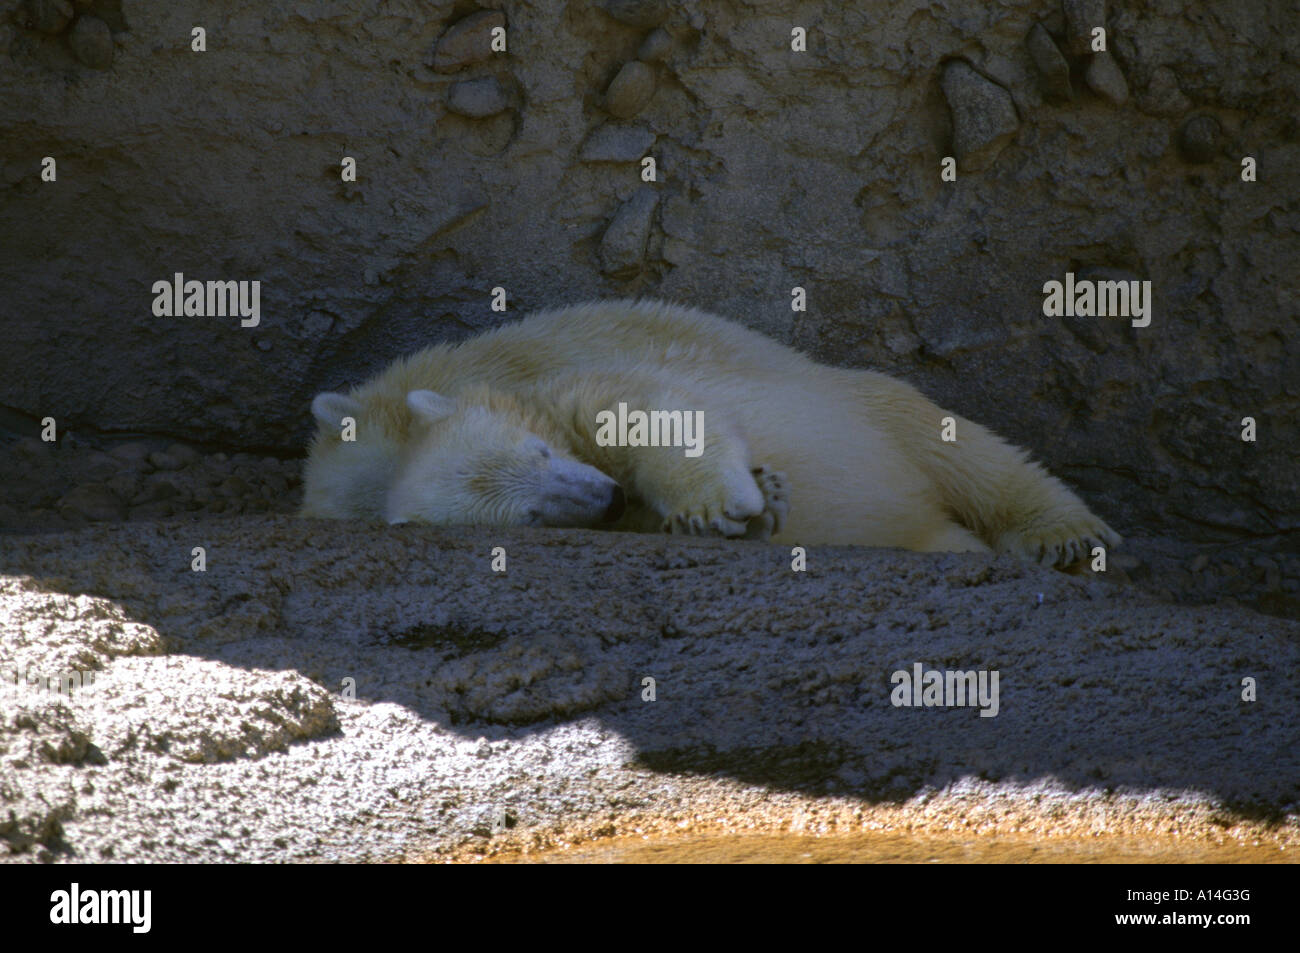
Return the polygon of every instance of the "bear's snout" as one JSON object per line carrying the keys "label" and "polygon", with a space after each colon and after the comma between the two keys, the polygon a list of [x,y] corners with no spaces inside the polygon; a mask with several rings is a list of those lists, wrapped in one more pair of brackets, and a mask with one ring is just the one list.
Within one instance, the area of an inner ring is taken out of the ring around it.
{"label": "bear's snout", "polygon": [[611,500],[602,517],[603,522],[608,523],[616,522],[623,514],[625,510],[625,494],[621,487],[617,483],[612,487]]}
{"label": "bear's snout", "polygon": [[562,458],[552,460],[547,470],[542,489],[540,508],[544,525],[556,527],[592,527],[618,519],[625,509],[626,501],[622,488],[611,478],[594,467],[577,461]]}

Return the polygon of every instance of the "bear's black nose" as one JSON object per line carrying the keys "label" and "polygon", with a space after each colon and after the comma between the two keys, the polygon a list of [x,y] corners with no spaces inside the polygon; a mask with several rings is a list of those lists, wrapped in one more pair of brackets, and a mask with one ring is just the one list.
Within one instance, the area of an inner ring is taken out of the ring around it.
{"label": "bear's black nose", "polygon": [[623,515],[625,508],[625,496],[624,492],[620,486],[615,485],[612,492],[611,501],[605,511],[602,518],[604,522],[611,523],[616,521]]}

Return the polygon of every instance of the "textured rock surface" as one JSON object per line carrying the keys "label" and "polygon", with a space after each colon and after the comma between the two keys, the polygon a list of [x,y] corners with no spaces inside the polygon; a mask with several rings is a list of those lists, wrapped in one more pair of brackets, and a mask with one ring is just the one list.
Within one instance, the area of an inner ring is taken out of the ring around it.
{"label": "textured rock surface", "polygon": [[457,83],[450,89],[448,97],[448,108],[455,113],[473,118],[482,118],[494,115],[503,111],[508,107],[507,95],[499,82],[493,77],[483,77]]}
{"label": "textured rock surface", "polygon": [[89,67],[102,70],[107,69],[111,66],[114,51],[112,35],[107,23],[92,16],[83,16],[78,19],[69,36],[69,45],[80,62]]}
{"label": "textured rock surface", "polygon": [[978,73],[961,59],[949,63],[943,70],[942,87],[951,112],[953,132],[953,150],[961,171],[980,171],[989,167],[1015,135],[1019,124],[1011,96],[1004,88]]}
{"label": "textured rock surface", "polygon": [[[39,537],[0,537],[0,692],[0,860],[374,860],[424,856],[487,841],[495,830],[627,829],[629,818],[720,815],[757,824],[784,795],[834,797],[852,821],[906,824],[918,833],[977,828],[1080,834],[1176,833],[1186,843],[1241,826],[1248,836],[1299,847],[1300,625],[1235,609],[1169,607],[1112,580],[1074,578],[989,558],[846,548],[811,548],[806,575],[791,573],[787,551],[759,544],[557,531],[473,534],[245,517],[193,525],[132,523]],[[981,719],[974,709],[894,708],[890,674],[919,662],[930,668],[998,670],[999,715]],[[1240,701],[1240,680],[1258,679],[1258,702]],[[490,571],[490,549],[506,548],[507,573]],[[193,546],[206,547],[207,571],[190,571]],[[51,693],[68,672],[94,680]],[[656,679],[655,701],[642,700],[645,677]]]}
{"label": "textured rock surface", "polygon": [[[236,0],[209,24],[208,53],[190,52],[189,30],[208,16],[201,4],[127,5],[97,0],[85,14],[58,0],[0,9],[0,288],[0,425],[31,436],[47,414],[74,432],[155,435],[229,453],[298,454],[308,433],[311,394],[361,379],[403,351],[494,325],[489,289],[506,286],[513,312],[612,294],[657,294],[729,314],[831,362],[892,369],[942,402],[1032,448],[1126,534],[1149,527],[1190,540],[1283,543],[1293,549],[1300,524],[1297,264],[1300,260],[1300,133],[1293,109],[1300,76],[1292,17],[1278,0],[1208,5],[972,0],[920,15],[906,2],[825,5],[808,23],[808,52],[791,53],[788,3],[607,3],[604,11],[547,1],[493,12],[450,2],[396,0],[382,9],[345,0],[308,14]],[[583,160],[583,144],[607,118],[603,96],[622,68],[644,51],[655,89],[635,120],[653,135],[660,201],[639,266],[607,267],[602,240],[618,209],[643,187],[634,165]],[[987,169],[941,183],[938,161],[952,150],[951,115],[940,84],[945,63],[961,60],[1011,97],[1020,129]],[[1153,325],[1141,331],[1120,320],[1044,319],[1042,283],[1088,267],[1120,269],[1153,283]],[[200,279],[261,280],[263,317],[255,329],[224,318],[154,318],[150,286],[178,271]],[[1088,89],[1082,30],[1100,17],[1131,98],[1119,107]],[[1026,40],[1038,22],[1065,53],[1077,98],[1047,103]],[[451,84],[488,78],[519,94],[519,106],[479,119],[448,110]],[[113,61],[104,71],[79,64],[69,43],[79,15],[99,18],[113,31]],[[490,26],[508,26],[508,52],[490,52]],[[791,286],[808,288],[809,311],[790,313]],[[1259,182],[1240,182],[1241,156],[1258,159]],[[357,182],[339,180],[342,156],[358,159]],[[1258,442],[1238,439],[1243,416],[1258,420]],[[40,181],[41,159],[58,159],[58,182]]]}
{"label": "textured rock surface", "polygon": [[1042,24],[1036,22],[1026,39],[1026,47],[1038,71],[1043,94],[1049,99],[1060,101],[1072,99],[1072,90],[1069,64],[1055,41]]}

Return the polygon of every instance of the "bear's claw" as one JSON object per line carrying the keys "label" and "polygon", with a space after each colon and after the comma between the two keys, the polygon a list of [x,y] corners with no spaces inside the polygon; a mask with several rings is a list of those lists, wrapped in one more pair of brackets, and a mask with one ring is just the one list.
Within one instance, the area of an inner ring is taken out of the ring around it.
{"label": "bear's claw", "polygon": [[751,518],[746,527],[745,538],[750,539],[767,540],[782,530],[789,512],[788,492],[785,476],[782,472],[770,470],[765,466],[761,466],[751,471],[763,495],[765,504],[763,512]]}
{"label": "bear's claw", "polygon": [[697,506],[679,510],[666,517],[661,525],[662,530],[670,533],[699,536],[739,537],[766,540],[783,528],[789,511],[787,483],[783,473],[761,466],[746,473],[745,486],[734,486],[724,506],[711,505]]}
{"label": "bear's claw", "polygon": [[698,495],[706,497],[713,496],[713,501],[702,504],[693,500],[689,505],[671,507],[662,524],[662,529],[670,533],[701,536],[718,535],[726,537],[744,536],[749,519],[763,512],[765,504],[764,495],[749,470],[736,470],[722,475],[718,485]]}
{"label": "bear's claw", "polygon": [[1091,558],[1095,547],[1111,548],[1123,542],[1121,536],[1089,513],[1081,518],[1041,526],[1032,526],[1005,534],[997,548],[1003,551],[1011,551],[1023,559],[1047,567],[1065,568],[1077,562]]}

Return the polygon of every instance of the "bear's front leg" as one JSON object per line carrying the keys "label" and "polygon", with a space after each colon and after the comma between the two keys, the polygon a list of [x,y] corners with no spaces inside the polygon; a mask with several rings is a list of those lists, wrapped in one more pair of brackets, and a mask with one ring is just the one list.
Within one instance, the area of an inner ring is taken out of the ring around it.
{"label": "bear's front leg", "polygon": [[789,510],[783,474],[750,464],[747,446],[736,436],[714,433],[699,457],[685,457],[679,448],[627,448],[629,468],[628,480],[631,490],[661,517],[661,530],[676,534],[766,539],[780,529]]}
{"label": "bear's front leg", "polygon": [[[749,467],[742,462],[731,461],[721,466],[683,466],[681,462],[667,466],[670,472],[662,475],[665,485],[652,496],[645,497],[662,517],[661,529],[671,533],[699,536],[716,535],[734,537],[747,535],[750,521],[760,519],[766,507],[765,498]],[[643,473],[641,469],[653,471],[654,467],[638,468],[636,479],[638,489],[645,493],[645,484],[658,482],[659,474]]]}
{"label": "bear's front leg", "polygon": [[[561,377],[547,384],[555,393],[556,419],[570,428],[570,440],[584,460],[619,482],[629,497],[658,517],[661,530],[686,535],[765,538],[784,522],[786,503],[783,475],[762,468],[754,470],[747,445],[722,414],[711,408],[698,409],[707,402],[657,381],[625,375],[587,375],[576,383]],[[685,422],[698,420],[698,431]],[[637,414],[647,415],[638,421],[632,418]]]}

